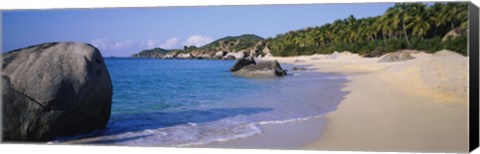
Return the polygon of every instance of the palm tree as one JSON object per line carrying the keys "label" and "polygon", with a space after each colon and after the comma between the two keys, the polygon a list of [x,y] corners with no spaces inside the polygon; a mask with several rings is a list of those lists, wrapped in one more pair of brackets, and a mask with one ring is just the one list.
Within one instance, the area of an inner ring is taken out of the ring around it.
{"label": "palm tree", "polygon": [[425,15],[426,12],[425,9],[426,6],[422,4],[413,4],[409,6],[410,14],[404,18],[405,22],[408,23],[405,28],[412,29],[412,35],[415,35],[421,37],[423,40],[423,37],[427,34],[428,30],[430,30],[431,27],[426,18]]}
{"label": "palm tree", "polygon": [[386,30],[385,31],[386,26],[385,21],[386,18],[385,18],[383,16],[376,18],[376,19],[373,25],[374,29],[378,32],[379,30],[382,35],[382,37],[384,41],[385,46],[387,46],[386,35],[385,36]]}
{"label": "palm tree", "polygon": [[451,27],[451,29],[454,29],[456,25],[456,22],[458,22],[462,20],[462,19],[466,19],[467,15],[468,5],[465,3],[459,3],[451,2],[446,4],[447,5],[447,9],[443,13],[444,18],[450,23]]}
{"label": "palm tree", "polygon": [[408,24],[405,19],[408,18],[409,14],[409,9],[408,11],[409,5],[405,3],[398,3],[400,4],[395,4],[395,6],[390,10],[386,13],[393,14],[394,18],[392,20],[396,21],[393,23],[400,23],[402,27],[403,31],[403,33],[407,42],[407,45],[410,46],[410,43],[407,31],[406,25]]}
{"label": "palm tree", "polygon": [[381,17],[382,23],[382,28],[385,34],[388,34],[389,39],[390,38],[394,38],[395,32],[398,28],[400,21],[398,17],[397,15],[396,17],[395,9],[393,8],[389,8],[385,14]]}
{"label": "palm tree", "polygon": [[368,18],[366,19],[365,19],[363,23],[367,28],[366,33],[365,35],[367,36],[367,40],[370,41],[375,40],[377,37],[379,31],[376,26],[375,24],[376,18]]}
{"label": "palm tree", "polygon": [[445,4],[443,3],[436,3],[431,7],[429,9],[430,21],[431,21],[434,26],[435,24],[435,29],[434,33],[436,33],[438,28],[441,26],[446,24],[447,22],[447,18],[445,18],[444,14],[447,10],[447,8]]}
{"label": "palm tree", "polygon": [[346,25],[344,30],[343,31],[345,35],[346,39],[345,37],[347,43],[353,43],[357,35],[358,35],[356,29],[356,19],[353,15],[349,15],[351,16],[347,17],[345,21]]}

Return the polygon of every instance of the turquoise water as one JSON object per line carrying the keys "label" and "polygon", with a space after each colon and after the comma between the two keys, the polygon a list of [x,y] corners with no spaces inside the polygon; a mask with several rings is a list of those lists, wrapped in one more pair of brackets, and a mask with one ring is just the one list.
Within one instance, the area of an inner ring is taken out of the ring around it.
{"label": "turquoise water", "polygon": [[[73,137],[59,139],[56,141],[78,141],[75,143],[100,144],[129,145],[149,146],[153,145],[162,146],[183,146],[205,144],[213,142],[229,140],[256,135],[263,132],[262,126],[280,124],[288,122],[303,120],[321,115],[334,110],[345,94],[341,89],[346,80],[343,76],[328,74],[315,73],[310,71],[289,71],[289,75],[285,77],[272,79],[255,79],[236,77],[227,71],[236,61],[216,60],[170,60],[119,58],[108,58],[105,59],[113,84],[113,96],[112,115],[105,129]],[[281,66],[288,69],[292,67],[288,65]]]}

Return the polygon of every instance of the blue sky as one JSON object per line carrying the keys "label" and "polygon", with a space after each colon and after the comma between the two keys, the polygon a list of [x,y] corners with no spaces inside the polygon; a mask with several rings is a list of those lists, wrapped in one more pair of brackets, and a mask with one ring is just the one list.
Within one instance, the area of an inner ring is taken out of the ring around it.
{"label": "blue sky", "polygon": [[129,56],[142,50],[160,47],[168,49],[181,48],[185,45],[192,45],[201,46],[223,37],[245,34],[254,34],[266,38],[290,31],[315,26],[320,26],[338,19],[344,18],[351,14],[358,18],[381,15],[389,7],[393,6],[393,3],[367,3],[365,4],[352,4],[276,5],[237,6],[179,7],[133,8],[75,9],[39,10],[20,10],[2,11],[2,52],[8,51],[40,43],[56,41],[74,41],[90,43],[100,49],[103,56]]}

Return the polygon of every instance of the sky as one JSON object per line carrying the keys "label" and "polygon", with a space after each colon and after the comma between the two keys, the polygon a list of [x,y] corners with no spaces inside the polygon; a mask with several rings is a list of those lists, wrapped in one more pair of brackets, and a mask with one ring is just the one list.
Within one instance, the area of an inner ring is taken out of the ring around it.
{"label": "sky", "polygon": [[356,4],[312,4],[288,5],[225,6],[167,7],[133,8],[111,8],[77,9],[31,10],[5,10],[1,12],[2,42],[2,53],[28,46],[47,42],[66,41],[72,41],[89,43],[100,49],[104,57],[114,56],[121,57],[126,57],[144,50],[159,47],[166,49],[181,49],[185,45],[201,46],[226,36],[237,36],[243,34],[254,34],[264,38],[273,37],[279,34],[308,27],[320,26],[338,19],[342,19],[352,15],[358,18],[377,16],[382,14],[395,3],[360,3]]}

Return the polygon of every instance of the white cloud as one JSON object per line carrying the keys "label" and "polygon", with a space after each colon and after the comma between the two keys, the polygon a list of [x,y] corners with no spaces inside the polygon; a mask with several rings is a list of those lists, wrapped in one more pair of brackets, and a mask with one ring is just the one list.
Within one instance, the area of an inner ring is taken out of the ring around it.
{"label": "white cloud", "polygon": [[97,39],[93,40],[89,43],[96,47],[100,49],[101,50],[110,48],[109,47],[110,40],[106,39]]}
{"label": "white cloud", "polygon": [[183,42],[183,45],[189,46],[193,45],[197,47],[200,47],[209,43],[213,41],[213,39],[207,36],[197,35],[193,35],[188,38],[188,39]]}
{"label": "white cloud", "polygon": [[164,41],[162,41],[154,39],[142,40],[138,41],[128,40],[118,41],[114,41],[107,39],[97,39],[90,41],[90,44],[102,50],[127,50],[140,49],[140,50],[156,48],[159,47],[167,49],[171,49],[180,46],[178,46],[180,41],[178,38],[174,37]]}
{"label": "white cloud", "polygon": [[142,50],[151,49],[159,47],[165,49],[175,49],[181,48],[181,45],[194,45],[198,47],[202,46],[213,41],[210,37],[199,35],[192,35],[181,44],[180,45],[181,40],[176,37],[171,38],[163,41],[155,39],[139,40],[128,40],[116,41],[108,39],[95,39],[90,41],[89,43],[96,47],[101,51],[104,56],[129,56],[136,53],[140,52]]}
{"label": "white cloud", "polygon": [[110,45],[110,47],[111,49],[116,50],[125,50],[129,49],[134,48],[137,42],[136,41],[124,40],[125,41],[115,42]]}
{"label": "white cloud", "polygon": [[132,48],[136,45],[136,42],[134,41],[129,40],[119,41],[112,41],[108,39],[97,39],[90,41],[90,45],[91,44],[101,50],[123,50],[127,49]]}
{"label": "white cloud", "polygon": [[161,44],[160,43],[160,48],[167,49],[171,49],[177,47],[177,46],[180,41],[178,38],[174,37],[166,41]]}

